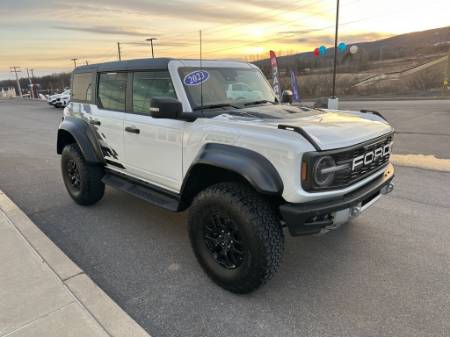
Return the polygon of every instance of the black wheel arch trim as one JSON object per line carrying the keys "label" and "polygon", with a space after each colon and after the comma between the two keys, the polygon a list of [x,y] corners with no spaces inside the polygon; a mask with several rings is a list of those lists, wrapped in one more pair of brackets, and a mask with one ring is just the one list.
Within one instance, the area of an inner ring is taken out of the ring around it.
{"label": "black wheel arch trim", "polygon": [[94,130],[90,126],[87,122],[79,118],[71,117],[66,116],[60,125],[58,130],[57,147],[57,153],[61,154],[64,147],[64,134],[67,132],[72,136],[80,148],[82,154],[87,162],[93,164],[105,164],[105,160],[101,148]]}
{"label": "black wheel arch trim", "polygon": [[185,177],[181,190],[182,196],[187,183],[194,168],[199,164],[208,165],[231,171],[240,175],[245,179],[260,193],[271,195],[281,195],[284,189],[283,182],[278,172],[271,162],[264,156],[252,150],[231,145],[216,143],[208,143],[203,146],[198,155],[191,165]]}

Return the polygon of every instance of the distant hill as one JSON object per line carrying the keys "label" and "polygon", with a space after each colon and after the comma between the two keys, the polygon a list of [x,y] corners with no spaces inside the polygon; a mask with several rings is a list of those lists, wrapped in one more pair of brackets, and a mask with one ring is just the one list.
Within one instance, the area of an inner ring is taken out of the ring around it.
{"label": "distant hill", "polygon": [[[432,54],[442,54],[446,52],[450,46],[450,26],[446,27],[423,31],[403,34],[383,39],[369,42],[353,43],[350,45],[357,45],[362,53],[368,61],[395,59],[399,58],[424,56]],[[300,72],[302,68],[314,67],[329,66],[334,53],[334,48],[329,48],[327,56],[315,58],[313,51],[278,57],[278,62],[281,69],[288,67],[296,67]],[[270,65],[269,59],[253,62],[266,72],[269,71]],[[345,56],[340,55],[341,63],[345,60]]]}

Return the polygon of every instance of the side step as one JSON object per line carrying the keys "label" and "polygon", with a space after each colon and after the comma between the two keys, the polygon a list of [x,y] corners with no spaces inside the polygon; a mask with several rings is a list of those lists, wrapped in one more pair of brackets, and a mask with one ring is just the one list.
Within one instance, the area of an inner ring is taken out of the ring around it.
{"label": "side step", "polygon": [[108,173],[102,178],[102,182],[112,187],[128,193],[136,197],[160,207],[172,211],[177,211],[179,206],[179,199],[178,195],[163,191],[162,189],[150,185],[144,182],[136,181],[132,180],[113,174]]}

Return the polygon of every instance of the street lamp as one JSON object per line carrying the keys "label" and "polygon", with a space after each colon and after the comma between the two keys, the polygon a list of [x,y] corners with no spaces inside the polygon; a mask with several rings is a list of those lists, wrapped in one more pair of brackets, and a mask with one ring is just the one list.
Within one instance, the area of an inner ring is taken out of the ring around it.
{"label": "street lamp", "polygon": [[148,41],[149,41],[151,45],[152,54],[152,58],[154,58],[154,54],[153,41],[158,39],[156,38],[149,38],[145,40]]}
{"label": "street lamp", "polygon": [[334,59],[333,72],[332,91],[332,99],[336,98],[335,94],[336,88],[336,78],[337,58],[338,36],[339,16],[339,8],[340,2],[341,1],[337,0],[336,9],[336,21],[335,30]]}

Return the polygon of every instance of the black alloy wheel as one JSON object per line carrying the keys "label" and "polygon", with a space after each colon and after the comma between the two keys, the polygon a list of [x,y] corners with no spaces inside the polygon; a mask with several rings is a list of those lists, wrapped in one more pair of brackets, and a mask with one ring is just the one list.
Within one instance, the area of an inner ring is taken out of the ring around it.
{"label": "black alloy wheel", "polygon": [[74,189],[79,191],[80,189],[81,182],[79,169],[77,163],[72,159],[71,159],[66,163],[67,176],[72,187]]}
{"label": "black alloy wheel", "polygon": [[230,270],[238,268],[243,262],[246,256],[244,247],[240,233],[236,224],[231,218],[219,211],[212,212],[204,225],[204,236],[205,244],[216,262],[223,267]]}

